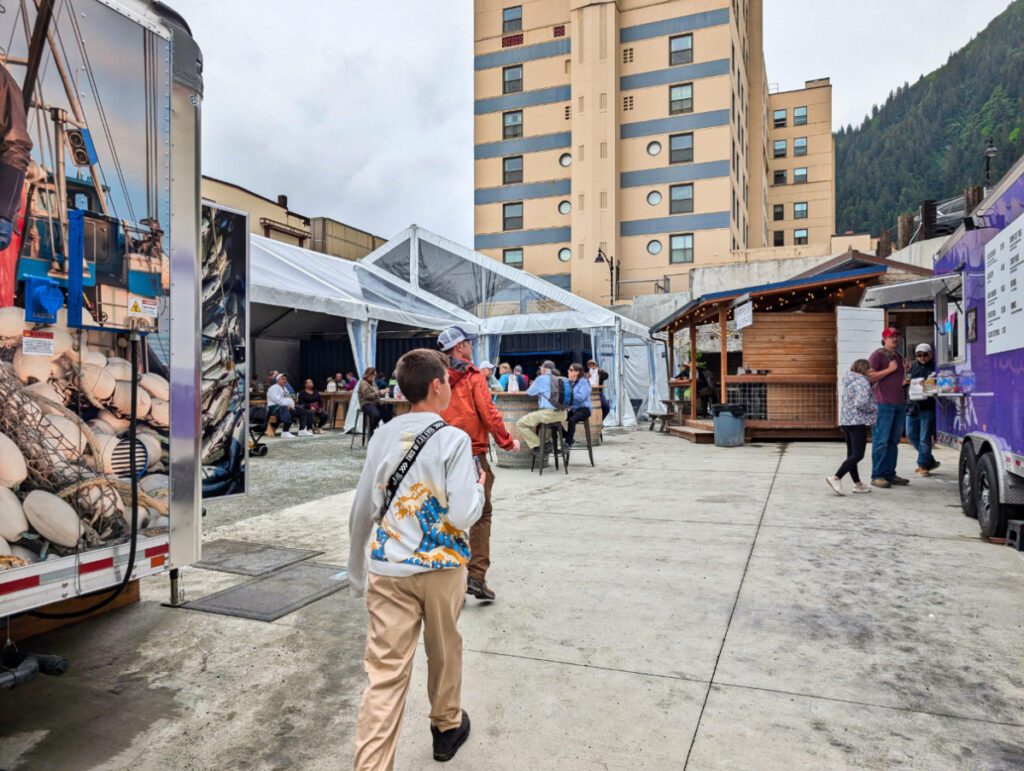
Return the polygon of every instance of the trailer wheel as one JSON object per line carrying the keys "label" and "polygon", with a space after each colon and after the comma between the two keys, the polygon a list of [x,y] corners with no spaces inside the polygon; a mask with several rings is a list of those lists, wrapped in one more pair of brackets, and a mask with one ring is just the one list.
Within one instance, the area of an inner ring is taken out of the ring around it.
{"label": "trailer wheel", "polygon": [[975,481],[975,494],[977,517],[982,534],[988,537],[1000,537],[1005,536],[1007,528],[1007,513],[1006,506],[999,501],[999,490],[998,469],[992,453],[985,453],[977,458]]}
{"label": "trailer wheel", "polygon": [[960,452],[958,468],[958,483],[961,506],[966,516],[977,519],[977,511],[974,491],[977,469],[977,460],[973,445],[969,439],[965,439]]}

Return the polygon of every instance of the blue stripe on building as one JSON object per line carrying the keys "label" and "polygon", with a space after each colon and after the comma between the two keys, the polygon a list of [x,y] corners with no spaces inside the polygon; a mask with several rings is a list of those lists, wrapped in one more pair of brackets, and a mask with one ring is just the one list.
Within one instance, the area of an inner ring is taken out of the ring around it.
{"label": "blue stripe on building", "polygon": [[705,62],[677,66],[664,69],[620,77],[620,90],[624,91],[641,88],[687,82],[703,78],[729,74],[731,65],[727,58]]}
{"label": "blue stripe on building", "polygon": [[475,190],[475,204],[479,205],[499,202],[524,200],[556,196],[568,196],[572,187],[570,179],[557,180],[533,183],[507,185],[500,187]]}
{"label": "blue stripe on building", "polygon": [[620,236],[630,236],[669,233],[690,232],[700,230],[706,230],[728,228],[730,224],[730,212],[717,212],[713,213],[690,214],[632,221],[625,221],[620,224]]}
{"label": "blue stripe on building", "polygon": [[653,38],[684,33],[691,31],[729,23],[730,16],[728,7],[670,19],[622,28],[620,32],[620,43],[626,43]]}
{"label": "blue stripe on building", "polygon": [[474,249],[497,248],[511,248],[544,244],[550,244],[568,242],[571,238],[571,228],[567,227],[530,230],[512,231],[490,234],[476,235]]}
{"label": "blue stripe on building", "polygon": [[728,177],[730,173],[730,162],[725,160],[700,163],[676,164],[667,167],[620,173],[620,186],[624,188],[646,186],[660,184],[672,184],[719,177]]}
{"label": "blue stripe on building", "polygon": [[571,99],[571,87],[567,85],[543,89],[539,89],[477,100],[474,104],[474,111],[476,115],[520,109],[527,107],[566,101]]}
{"label": "blue stripe on building", "polygon": [[571,132],[562,132],[560,133],[543,135],[476,145],[474,151],[475,159],[483,159],[555,149],[567,148],[571,146]]}
{"label": "blue stripe on building", "polygon": [[704,128],[729,125],[730,119],[730,110],[722,110],[688,114],[659,119],[624,124],[620,125],[620,138],[624,139],[688,131]]}
{"label": "blue stripe on building", "polygon": [[565,55],[571,52],[570,38],[563,38],[555,41],[531,45],[509,48],[494,52],[475,56],[475,70],[482,70],[497,67],[502,67],[539,59]]}

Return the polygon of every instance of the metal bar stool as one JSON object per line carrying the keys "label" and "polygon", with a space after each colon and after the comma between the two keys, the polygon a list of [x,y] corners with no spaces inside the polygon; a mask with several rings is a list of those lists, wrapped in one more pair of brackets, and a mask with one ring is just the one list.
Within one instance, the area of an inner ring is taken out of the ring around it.
{"label": "metal bar stool", "polygon": [[361,435],[361,447],[365,447],[367,440],[367,430],[368,422],[365,417],[361,408],[357,408],[355,421],[356,425],[353,429],[350,449],[354,449],[354,443],[357,435]]}

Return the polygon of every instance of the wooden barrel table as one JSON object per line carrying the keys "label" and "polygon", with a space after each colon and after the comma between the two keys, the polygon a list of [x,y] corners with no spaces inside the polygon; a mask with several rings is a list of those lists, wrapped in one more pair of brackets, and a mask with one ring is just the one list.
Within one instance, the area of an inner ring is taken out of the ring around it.
{"label": "wooden barrel table", "polygon": [[[600,398],[602,390],[602,386],[592,387],[591,402],[591,414],[588,422],[591,429],[591,437],[593,446],[601,445],[603,441],[603,414],[601,409]],[[576,437],[577,447],[581,441],[585,441],[585,437],[581,437],[578,428]]]}
{"label": "wooden barrel table", "polygon": [[[501,468],[530,468],[531,462],[530,453],[516,425],[517,421],[525,415],[538,409],[537,397],[528,395],[524,392],[500,392],[495,394],[496,398],[496,404],[503,417],[505,426],[513,439],[519,439],[522,444],[521,450],[517,452],[508,452],[496,447],[496,465]],[[549,465],[551,460],[549,456]]]}

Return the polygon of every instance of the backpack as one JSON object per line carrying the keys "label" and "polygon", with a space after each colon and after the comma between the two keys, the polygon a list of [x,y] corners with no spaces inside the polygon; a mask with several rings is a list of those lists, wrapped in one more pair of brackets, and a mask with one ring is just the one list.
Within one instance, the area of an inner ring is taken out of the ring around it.
{"label": "backpack", "polygon": [[572,402],[571,393],[571,383],[567,378],[550,374],[550,381],[551,384],[548,398],[554,409],[559,410],[565,409]]}

